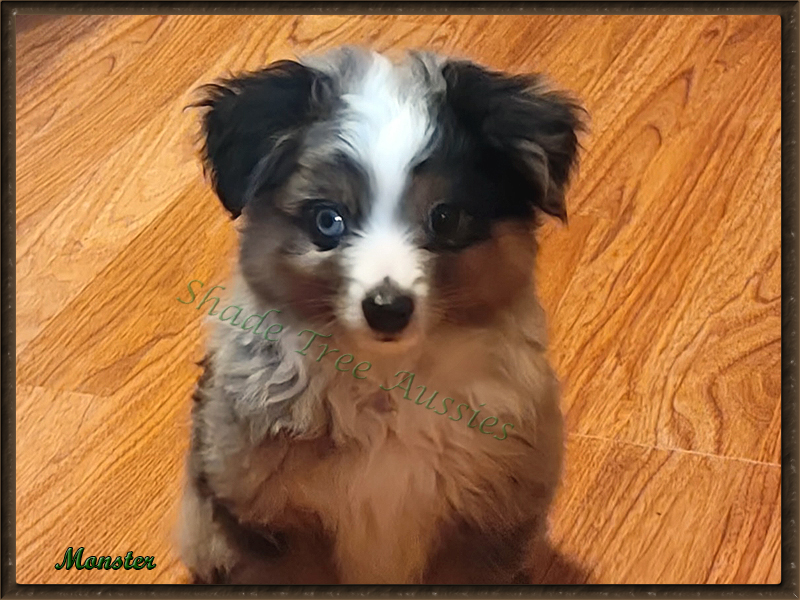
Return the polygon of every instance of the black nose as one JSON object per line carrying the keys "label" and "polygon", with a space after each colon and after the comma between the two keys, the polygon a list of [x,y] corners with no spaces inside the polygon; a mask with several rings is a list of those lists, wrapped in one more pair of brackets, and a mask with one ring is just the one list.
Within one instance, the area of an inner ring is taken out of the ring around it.
{"label": "black nose", "polygon": [[362,309],[368,324],[372,329],[382,333],[392,334],[400,332],[408,325],[414,309],[414,303],[411,297],[403,294],[392,286],[384,284],[369,294],[362,302]]}

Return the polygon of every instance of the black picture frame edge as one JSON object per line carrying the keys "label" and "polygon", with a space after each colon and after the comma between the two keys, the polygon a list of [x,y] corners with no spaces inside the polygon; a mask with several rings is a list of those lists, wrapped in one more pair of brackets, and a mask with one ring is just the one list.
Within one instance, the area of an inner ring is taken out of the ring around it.
{"label": "black picture frame edge", "polygon": [[[540,2],[296,2],[104,2],[13,1],[0,3],[0,182],[0,395],[0,597],[50,598],[83,597],[134,598],[207,598],[250,597],[289,598],[297,597],[376,598],[404,597],[425,598],[457,597],[494,598],[615,598],[798,598],[798,521],[798,310],[798,127],[800,120],[798,97],[799,54],[798,27],[799,6],[797,2],[691,2],[687,1],[621,2],[556,1]],[[782,339],[782,427],[781,450],[782,582],[778,585],[603,585],[577,586],[233,586],[131,585],[21,585],[14,582],[15,546],[15,243],[15,16],[19,14],[203,14],[211,9],[217,14],[603,14],[616,15],[659,14],[773,14],[781,17],[782,61],[781,171],[782,293],[781,318]]]}

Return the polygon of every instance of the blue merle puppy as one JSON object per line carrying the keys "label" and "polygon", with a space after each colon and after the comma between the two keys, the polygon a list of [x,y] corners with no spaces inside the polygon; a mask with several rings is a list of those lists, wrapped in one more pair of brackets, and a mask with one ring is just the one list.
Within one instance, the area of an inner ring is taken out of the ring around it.
{"label": "blue merle puppy", "polygon": [[548,89],[541,76],[511,76],[470,63],[416,51],[399,63],[366,49],[344,48],[298,62],[284,61],[203,88],[204,160],[216,194],[240,227],[240,254],[233,303],[247,314],[267,314],[263,327],[281,335],[263,336],[244,323],[216,323],[195,396],[192,439],[181,521],[182,556],[195,582],[286,584],[390,584],[434,583],[479,584],[524,582],[533,546],[545,533],[548,508],[560,477],[563,442],[558,383],[546,357],[545,317],[532,285],[536,224],[544,214],[566,220],[564,193],[577,158],[583,111],[569,96]]}

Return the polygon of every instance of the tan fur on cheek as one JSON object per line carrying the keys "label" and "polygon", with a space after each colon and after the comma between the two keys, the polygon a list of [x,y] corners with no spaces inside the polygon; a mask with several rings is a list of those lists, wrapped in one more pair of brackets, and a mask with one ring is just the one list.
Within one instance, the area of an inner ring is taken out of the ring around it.
{"label": "tan fur on cheek", "polygon": [[439,259],[437,274],[438,303],[448,320],[461,323],[484,323],[491,320],[499,312],[508,307],[531,285],[536,251],[535,242],[529,226],[515,223],[503,223],[494,225],[491,238],[485,242],[466,249],[453,256],[446,256]]}

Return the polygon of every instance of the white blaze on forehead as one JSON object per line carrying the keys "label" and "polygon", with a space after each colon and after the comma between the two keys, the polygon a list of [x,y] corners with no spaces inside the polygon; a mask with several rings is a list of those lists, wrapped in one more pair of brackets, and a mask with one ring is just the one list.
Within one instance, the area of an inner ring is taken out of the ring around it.
{"label": "white blaze on forehead", "polygon": [[365,219],[361,228],[355,232],[350,244],[344,251],[345,267],[350,280],[344,310],[347,319],[354,323],[362,321],[361,302],[367,294],[387,278],[402,289],[420,299],[428,293],[424,275],[424,252],[417,248],[397,209],[407,185],[410,169],[431,141],[433,129],[424,87],[415,82],[406,65],[396,66],[383,56],[373,53],[371,62],[361,77],[341,97],[346,106],[340,122],[339,138],[345,151],[365,169],[369,177],[370,196],[366,203]]}
{"label": "white blaze on forehead", "polygon": [[433,130],[424,90],[413,81],[406,66],[397,66],[382,55],[372,53],[372,61],[363,75],[342,98],[346,106],[341,125],[340,138],[347,152],[365,168],[369,174],[372,194],[369,221],[381,225],[391,219],[404,191],[412,162],[429,144]]}

